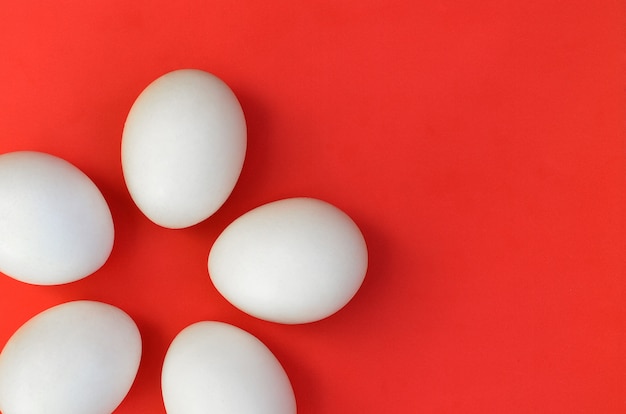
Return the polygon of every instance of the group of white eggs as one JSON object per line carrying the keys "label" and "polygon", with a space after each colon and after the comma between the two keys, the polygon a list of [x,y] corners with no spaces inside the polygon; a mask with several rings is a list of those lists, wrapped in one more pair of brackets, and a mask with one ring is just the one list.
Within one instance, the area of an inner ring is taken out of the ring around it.
{"label": "group of white eggs", "polygon": [[[246,152],[246,124],[241,106],[230,88],[218,78],[201,70],[172,71],[156,80],[141,93],[129,112],[122,138],[122,169],[131,197],[143,213],[156,224],[169,228],[185,228],[203,221],[219,209],[231,193],[240,175]],[[353,297],[365,278],[368,259],[366,244],[358,227],[345,213],[325,202],[310,198],[294,198],[275,201],[252,210],[230,223],[213,245],[208,256],[208,273],[217,290],[236,307],[253,316],[278,323],[295,324],[317,321],[337,312]],[[126,396],[136,376],[142,352],[141,335],[134,321],[117,306],[86,300],[64,303],[38,314],[17,330],[0,353],[0,411],[5,414],[111,414]],[[72,282],[94,273],[107,261],[113,247],[114,231],[112,216],[104,198],[93,182],[72,164],[48,154],[24,151],[0,155],[0,272],[29,284],[54,285]],[[204,321],[188,326],[175,337],[167,352],[162,369],[162,393],[167,414],[224,413],[292,414],[297,411],[294,393],[285,371],[269,349],[251,334],[224,322]]]}

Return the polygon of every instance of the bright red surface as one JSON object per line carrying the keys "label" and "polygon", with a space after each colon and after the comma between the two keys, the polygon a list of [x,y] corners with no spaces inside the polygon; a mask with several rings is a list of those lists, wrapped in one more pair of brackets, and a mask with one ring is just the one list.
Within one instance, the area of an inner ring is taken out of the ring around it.
{"label": "bright red surface", "polygon": [[[109,261],[94,275],[66,286],[33,287],[0,275],[0,347],[25,320],[53,305],[75,299],[96,299],[122,307],[136,320],[144,338],[144,354],[136,382],[116,414],[164,413],[160,392],[160,369],[168,344],[181,329],[195,321],[215,319],[235,324],[261,338],[282,362],[294,386],[300,414],[397,413],[626,413],[625,169],[626,109],[626,3],[620,0],[307,2],[279,1],[59,1],[43,4],[32,1],[2,3],[0,31],[0,120],[0,152],[28,149],[48,152],[73,162],[94,180],[110,204],[116,227],[116,243]],[[123,181],[119,149],[124,119],[137,94],[154,79],[170,70],[189,67],[207,70],[226,80],[241,100],[249,126],[249,148],[241,179],[223,209],[203,223],[185,230],[166,230],[149,222],[132,203]],[[259,205],[288,196],[314,196],[344,209],[361,227],[369,246],[371,263],[364,285],[350,304],[334,316],[311,325],[285,326],[257,320],[231,307],[210,284],[205,264],[213,240],[234,218]]]}

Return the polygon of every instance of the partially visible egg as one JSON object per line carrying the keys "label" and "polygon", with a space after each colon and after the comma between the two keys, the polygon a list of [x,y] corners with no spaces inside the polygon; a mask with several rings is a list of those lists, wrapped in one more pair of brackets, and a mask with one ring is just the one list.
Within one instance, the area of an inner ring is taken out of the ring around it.
{"label": "partially visible egg", "polygon": [[190,325],[179,333],[170,345],[165,358],[162,373],[162,390],[165,407],[168,414],[197,414],[208,413],[231,414],[253,413],[258,414],[296,414],[296,402],[292,387],[286,373],[279,362],[269,349],[257,338],[241,329],[223,322],[205,321]]}
{"label": "partially visible egg", "polygon": [[84,278],[99,269],[107,260],[112,250],[114,239],[114,226],[108,205],[96,185],[82,172],[67,161],[45,153],[28,151],[19,151],[0,155],[0,271],[13,278],[30,284],[47,285],[63,284]]}
{"label": "partially visible egg", "polygon": [[0,411],[4,414],[66,414],[73,413],[96,414],[111,414],[122,401],[131,387],[139,366],[141,354],[141,338],[135,323],[125,312],[111,305],[92,301],[74,301],[55,306],[35,316],[15,332],[0,354]]}
{"label": "partially visible egg", "polygon": [[152,82],[140,95],[131,108],[124,127],[122,141],[122,164],[124,176],[130,195],[140,210],[154,223],[167,228],[185,228],[201,222],[218,210],[230,195],[240,175],[246,152],[246,124],[242,109],[235,95],[225,83],[214,75],[199,70],[185,69],[171,72]]}
{"label": "partially visible egg", "polygon": [[227,227],[217,239],[210,251],[208,262],[208,268],[211,279],[218,291],[233,305],[249,314],[268,321],[290,324],[313,322],[324,318],[336,312],[349,302],[361,285],[366,273],[368,261],[367,247],[361,232],[352,219],[339,209],[323,201],[310,198],[292,198],[273,202],[252,210],[237,219]]}

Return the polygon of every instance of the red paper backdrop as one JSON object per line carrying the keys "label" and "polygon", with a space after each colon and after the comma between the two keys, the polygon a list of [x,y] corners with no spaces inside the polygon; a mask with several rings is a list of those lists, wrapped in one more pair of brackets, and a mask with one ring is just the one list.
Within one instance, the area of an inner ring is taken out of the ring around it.
{"label": "red paper backdrop", "polygon": [[[115,246],[109,261],[94,275],[66,286],[33,287],[0,275],[0,347],[27,319],[51,306],[74,299],[94,299],[120,306],[136,320],[144,338],[144,355],[135,384],[116,413],[164,413],[160,392],[160,369],[168,344],[181,329],[195,321],[215,319],[235,324],[260,337],[283,363],[295,390],[300,414],[391,413],[626,413],[625,181],[626,95],[625,91],[626,3],[619,1],[363,1],[355,2],[240,1],[4,1],[0,7],[0,152],[28,149],[48,152],[73,162],[94,180],[110,204],[116,228]],[[134,207],[123,182],[119,150],[124,119],[138,93],[155,78],[171,70],[190,67],[204,69],[224,79],[239,97],[248,120],[249,147],[241,180],[221,211],[201,224],[185,230],[166,230],[151,223]],[[218,234],[236,217],[263,203],[290,196],[315,196],[341,207],[360,225],[368,243],[371,261],[365,283],[352,302],[336,315],[311,325],[285,326],[257,320],[231,307],[211,285],[206,268],[207,253]]]}

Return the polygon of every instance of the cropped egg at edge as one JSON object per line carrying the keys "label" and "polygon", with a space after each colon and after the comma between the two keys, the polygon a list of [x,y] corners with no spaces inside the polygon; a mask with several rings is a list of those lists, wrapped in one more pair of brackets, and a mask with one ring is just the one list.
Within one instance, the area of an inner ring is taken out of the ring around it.
{"label": "cropped egg at edge", "polygon": [[133,320],[125,312],[114,306],[99,302],[82,300],[64,303],[42,312],[28,321],[13,334],[0,354],[0,411],[4,414],[65,414],[72,413],[111,414],[126,396],[133,383],[139,366],[142,348],[140,334]]}
{"label": "cropped egg at edge", "polygon": [[96,185],[80,170],[65,160],[49,154],[31,151],[19,151],[0,155],[0,271],[13,278],[30,284],[53,285],[68,283],[81,279],[95,272],[106,262],[112,250],[114,239],[114,227],[109,207]]}
{"label": "cropped egg at edge", "polygon": [[232,90],[219,78],[204,71],[193,69],[181,69],[164,75],[148,85],[135,101],[128,115],[123,131],[121,152],[124,178],[131,196],[138,207],[151,221],[165,228],[185,228],[201,222],[217,211],[230,195],[242,170],[247,144],[247,130],[242,108]]}
{"label": "cropped egg at edge", "polygon": [[288,324],[313,322],[332,315],[346,305],[360,288],[366,274],[368,261],[367,247],[361,231],[348,215],[330,204],[313,198],[292,198],[272,202],[249,211],[230,224],[219,236],[210,251],[208,265],[210,277],[217,290],[232,304],[244,312],[264,320]]}
{"label": "cropped egg at edge", "polygon": [[162,370],[162,390],[165,407],[168,414],[196,414],[209,413],[232,414],[250,413],[261,414],[296,414],[296,401],[289,378],[280,363],[268,348],[258,339],[244,330],[225,323],[213,321],[203,321],[191,325],[181,331],[175,338],[167,351]]}

